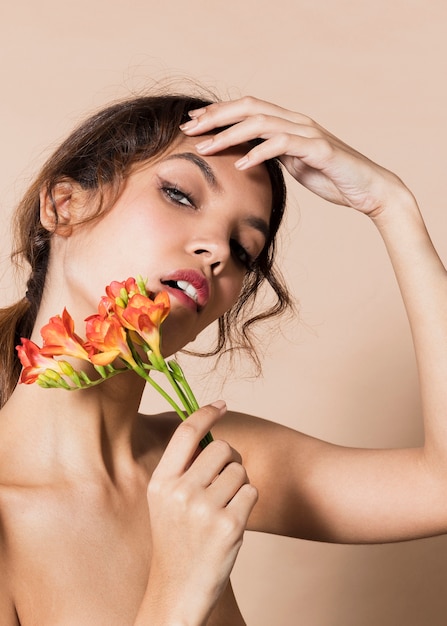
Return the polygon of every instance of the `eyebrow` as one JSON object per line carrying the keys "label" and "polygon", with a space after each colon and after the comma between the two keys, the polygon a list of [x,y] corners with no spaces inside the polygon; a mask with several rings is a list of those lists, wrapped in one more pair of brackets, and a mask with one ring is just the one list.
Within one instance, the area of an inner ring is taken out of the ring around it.
{"label": "eyebrow", "polygon": [[[191,162],[199,168],[207,182],[215,189],[220,191],[221,188],[211,166],[201,157],[191,152],[185,152],[179,153],[172,154],[167,157],[167,161],[178,158]],[[261,218],[254,216],[249,216],[244,219],[244,223],[260,232],[267,241],[270,234],[270,229],[268,223]]]}
{"label": "eyebrow", "polygon": [[178,153],[172,154],[167,157],[167,160],[178,158],[189,161],[194,164],[199,168],[206,180],[214,189],[219,190],[220,186],[214,173],[212,169],[208,163],[204,159],[197,155],[188,151],[183,153]]}
{"label": "eyebrow", "polygon": [[267,242],[270,234],[270,228],[266,221],[260,218],[254,216],[250,216],[246,218],[245,217],[244,221],[247,225],[259,231],[264,237]]}

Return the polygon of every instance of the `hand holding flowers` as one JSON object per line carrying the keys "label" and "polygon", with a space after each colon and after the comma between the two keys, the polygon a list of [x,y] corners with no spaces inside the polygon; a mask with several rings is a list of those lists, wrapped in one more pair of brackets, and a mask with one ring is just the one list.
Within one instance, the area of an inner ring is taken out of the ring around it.
{"label": "hand holding flowers", "polygon": [[[160,292],[151,300],[141,276],[121,282],[113,281],[106,289],[106,295],[101,298],[98,307],[98,313],[87,317],[85,330],[86,342],[75,333],[73,319],[65,308],[61,316],[52,317],[41,330],[43,344],[41,348],[29,339],[23,338],[17,349],[19,358],[23,366],[20,382],[26,384],[36,383],[43,388],[62,388],[68,390],[85,389],[101,383],[118,374],[132,370],[160,392],[183,420],[199,408],[198,404],[181,368],[175,360],[165,361],[160,351],[162,324],[170,312],[169,295],[165,292]],[[57,356],[72,357],[86,361],[99,374],[93,381],[83,369],[75,369],[67,360],[53,358]],[[164,374],[174,390],[184,409],[150,376],[151,371],[158,371]],[[202,449],[213,439],[209,432],[201,442]]]}

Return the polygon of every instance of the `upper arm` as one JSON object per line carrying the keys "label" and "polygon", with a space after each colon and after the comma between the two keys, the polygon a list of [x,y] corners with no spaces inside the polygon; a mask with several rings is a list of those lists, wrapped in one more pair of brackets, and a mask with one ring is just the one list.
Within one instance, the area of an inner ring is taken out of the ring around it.
{"label": "upper arm", "polygon": [[244,415],[232,413],[216,431],[216,435],[225,437],[242,455],[250,480],[258,488],[259,498],[249,521],[248,529],[316,540],[354,543],[398,541],[447,532],[447,475],[428,462],[423,449],[381,450],[347,448],[327,443],[274,423]]}

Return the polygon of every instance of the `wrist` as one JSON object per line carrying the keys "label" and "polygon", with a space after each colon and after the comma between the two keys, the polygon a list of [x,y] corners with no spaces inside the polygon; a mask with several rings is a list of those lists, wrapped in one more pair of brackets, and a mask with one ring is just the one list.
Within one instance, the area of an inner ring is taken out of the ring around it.
{"label": "wrist", "polygon": [[163,583],[159,580],[155,581],[153,576],[150,576],[146,590],[134,626],[204,626],[211,610],[211,603],[202,598],[199,587],[196,593],[189,593],[180,585],[172,585],[168,579]]}
{"label": "wrist", "polygon": [[402,186],[388,195],[379,208],[368,215],[380,232],[385,233],[394,226],[401,229],[404,224],[414,223],[423,224],[422,216],[415,198],[410,190],[406,186]]}

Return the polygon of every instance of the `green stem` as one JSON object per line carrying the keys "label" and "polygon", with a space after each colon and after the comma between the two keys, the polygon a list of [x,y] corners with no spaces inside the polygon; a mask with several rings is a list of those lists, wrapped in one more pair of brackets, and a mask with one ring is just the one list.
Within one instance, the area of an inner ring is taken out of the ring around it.
{"label": "green stem", "polygon": [[[164,372],[173,387],[181,398],[185,398],[186,402],[182,400],[188,408],[188,413],[189,415],[200,408],[184,376],[182,376],[181,387],[172,375],[164,360],[163,359],[164,367]],[[213,441],[212,432],[208,432],[199,444],[203,450],[207,445]],[[185,395],[184,389],[187,393]]]}
{"label": "green stem", "polygon": [[[182,372],[182,385],[186,384],[186,389],[184,390],[183,388],[173,376],[164,359],[161,355],[155,355],[152,353],[150,361],[154,366],[156,370],[162,372],[166,377],[183,404],[188,416],[200,407],[199,406]],[[209,431],[200,442],[200,446],[203,450],[214,439]],[[161,393],[164,397],[169,398],[169,394]],[[173,402],[171,398],[171,404]]]}
{"label": "green stem", "polygon": [[164,366],[162,371],[181,400],[187,411],[188,415],[194,412],[195,408],[193,404],[191,404],[190,400],[187,394],[184,392],[183,388],[179,382],[173,377],[171,372],[164,361]]}
{"label": "green stem", "polygon": [[153,386],[165,399],[174,409],[183,422],[187,417],[182,410],[163,388],[152,378],[147,374],[143,367],[139,367],[133,370],[147,382]]}
{"label": "green stem", "polygon": [[189,385],[181,367],[176,362],[176,366],[181,376],[180,384],[188,397],[190,404],[194,411],[199,409],[199,405],[191,388]]}

